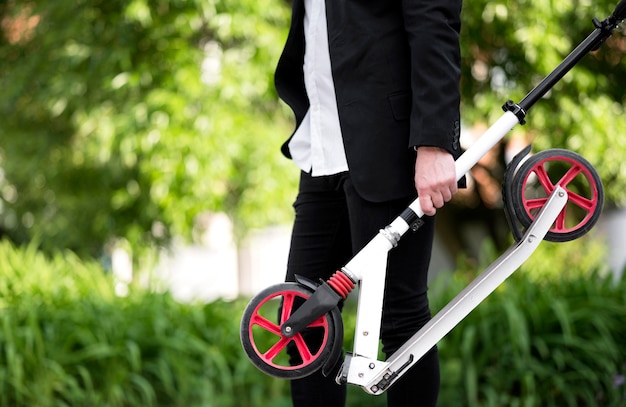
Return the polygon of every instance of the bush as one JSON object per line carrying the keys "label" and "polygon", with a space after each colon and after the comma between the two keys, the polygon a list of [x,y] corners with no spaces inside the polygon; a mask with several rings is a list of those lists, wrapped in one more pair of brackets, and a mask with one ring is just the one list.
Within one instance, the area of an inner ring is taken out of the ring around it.
{"label": "bush", "polygon": [[[611,275],[601,276],[597,273],[575,273],[577,277],[569,279],[533,279],[532,275],[520,270],[481,304],[439,344],[442,363],[441,406],[626,406],[626,388],[623,381],[626,370],[626,352],[624,340],[626,333],[626,277],[615,283]],[[452,282],[438,286],[439,293],[433,296],[436,308],[441,307],[465,286],[467,282],[455,277]]]}
{"label": "bush", "polygon": [[[96,263],[87,263],[66,252],[47,259],[35,247],[17,248],[5,242],[0,244],[0,406],[159,406],[218,407],[289,406],[288,382],[271,378],[258,371],[246,358],[239,342],[239,322],[247,300],[218,301],[208,304],[179,304],[166,293],[151,293],[134,287],[126,297],[115,296],[113,279]],[[585,405],[620,406],[625,404],[626,351],[623,345],[626,331],[626,278],[614,283],[610,277],[571,272],[567,279],[545,278],[537,280],[521,269],[475,310],[440,343],[442,379],[440,406],[572,406]],[[437,311],[467,284],[468,271],[435,283],[431,292],[432,309]],[[350,385],[348,406],[386,406],[385,397],[372,396]],[[354,303],[349,301],[344,312],[347,349],[353,334],[355,314]]]}
{"label": "bush", "polygon": [[83,263],[68,252],[47,259],[33,246],[18,250],[4,241],[0,246],[0,406],[205,406],[214,407],[265,405],[281,405],[281,399],[286,393],[285,383],[272,380],[256,370],[244,357],[239,344],[238,321],[244,306],[243,301],[233,302],[218,301],[211,304],[179,304],[167,294],[151,293],[135,288],[127,297],[116,297],[112,277],[105,275],[98,263]]}

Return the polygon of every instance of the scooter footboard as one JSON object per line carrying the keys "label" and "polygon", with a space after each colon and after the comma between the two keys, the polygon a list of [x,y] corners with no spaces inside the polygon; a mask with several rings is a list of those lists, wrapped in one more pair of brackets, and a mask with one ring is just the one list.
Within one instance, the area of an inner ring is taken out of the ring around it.
{"label": "scooter footboard", "polygon": [[354,356],[347,355],[345,363],[337,378],[338,382],[346,382],[360,386],[367,392],[374,395],[381,394],[399,378],[469,314],[531,256],[550,229],[568,201],[568,195],[565,189],[557,186],[541,210],[520,240],[513,245],[440,311],[420,330],[414,335],[390,358],[385,363],[360,356],[359,349],[355,345]]}

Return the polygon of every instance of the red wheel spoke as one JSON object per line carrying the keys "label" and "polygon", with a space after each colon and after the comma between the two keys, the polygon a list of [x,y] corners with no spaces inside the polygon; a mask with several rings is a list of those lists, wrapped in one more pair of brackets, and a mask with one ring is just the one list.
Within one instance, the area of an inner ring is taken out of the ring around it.
{"label": "red wheel spoke", "polygon": [[311,353],[308,347],[301,334],[297,333],[293,338],[298,350],[300,355],[302,359],[305,364],[311,361],[314,357]]}
{"label": "red wheel spoke", "polygon": [[277,335],[281,335],[280,327],[278,325],[257,313],[251,318],[251,324],[257,325],[266,330]]}
{"label": "red wheel spoke", "polygon": [[284,322],[288,320],[288,319],[291,315],[294,303],[295,295],[292,293],[284,293],[283,296],[283,300],[281,316],[280,322],[281,324]]}
{"label": "red wheel spoke", "polygon": [[565,220],[566,222],[566,208],[565,206],[561,212],[560,212],[555,221],[555,226],[552,230],[561,231],[565,231],[566,229]]}
{"label": "red wheel spoke", "polygon": [[533,199],[530,199],[526,200],[524,204],[528,211],[529,210],[538,209],[542,208],[547,201],[547,198],[537,198]]}
{"label": "red wheel spoke", "polygon": [[565,187],[579,175],[582,171],[582,167],[578,165],[575,165],[570,168],[558,182],[558,185]]}
{"label": "red wheel spoke", "polygon": [[322,316],[307,326],[310,327],[325,327],[326,325],[324,316]]}
{"label": "red wheel spoke", "polygon": [[535,168],[535,173],[539,181],[543,187],[545,191],[549,194],[553,192],[554,188],[555,188],[554,185],[550,179],[544,166],[540,165]]}
{"label": "red wheel spoke", "polygon": [[268,361],[272,361],[287,345],[290,341],[292,339],[284,337],[281,337],[281,339],[263,354],[263,358]]}
{"label": "red wheel spoke", "polygon": [[567,190],[568,196],[568,200],[574,204],[587,211],[588,212],[592,211],[595,208],[596,204],[595,200],[584,197],[571,191]]}

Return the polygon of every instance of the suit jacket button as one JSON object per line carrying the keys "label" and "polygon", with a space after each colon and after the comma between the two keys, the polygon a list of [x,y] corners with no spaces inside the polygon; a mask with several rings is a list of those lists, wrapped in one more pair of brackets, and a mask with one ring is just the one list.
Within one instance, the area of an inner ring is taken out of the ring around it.
{"label": "suit jacket button", "polygon": [[454,123],[453,138],[452,146],[455,151],[459,149],[460,145],[459,141],[460,137],[460,121],[455,119]]}

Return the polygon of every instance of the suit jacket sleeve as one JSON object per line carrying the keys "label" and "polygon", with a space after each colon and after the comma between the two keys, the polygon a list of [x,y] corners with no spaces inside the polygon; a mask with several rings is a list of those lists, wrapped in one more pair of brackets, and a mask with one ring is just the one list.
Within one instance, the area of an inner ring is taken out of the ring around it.
{"label": "suit jacket sleeve", "polygon": [[460,77],[460,50],[459,43],[461,0],[402,0],[405,29],[408,35],[411,63],[412,108],[410,120],[410,129],[409,146],[435,146],[445,149],[457,157],[460,153],[460,115],[459,111],[460,99],[459,81]]}

